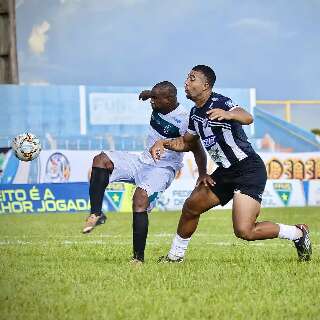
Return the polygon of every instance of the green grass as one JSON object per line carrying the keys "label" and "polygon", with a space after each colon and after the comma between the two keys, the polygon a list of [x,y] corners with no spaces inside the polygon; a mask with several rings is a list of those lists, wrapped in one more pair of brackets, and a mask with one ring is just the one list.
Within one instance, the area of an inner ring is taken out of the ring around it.
{"label": "green grass", "polygon": [[297,223],[308,223],[311,227],[314,255],[311,263],[298,263],[294,247],[289,241],[276,239],[267,241],[247,242],[236,239],[232,231],[230,211],[216,211],[202,216],[198,230],[190,243],[185,262],[181,264],[157,264],[157,257],[168,252],[180,213],[153,213],[150,218],[149,238],[146,253],[146,263],[140,267],[131,266],[128,262],[131,256],[131,213],[110,214],[107,224],[98,228],[90,235],[80,235],[84,214],[16,215],[0,215],[0,319],[188,319],[320,319],[319,299],[320,295],[319,241],[320,237],[320,208],[288,208],[283,209],[265,209],[260,219],[292,224]]}

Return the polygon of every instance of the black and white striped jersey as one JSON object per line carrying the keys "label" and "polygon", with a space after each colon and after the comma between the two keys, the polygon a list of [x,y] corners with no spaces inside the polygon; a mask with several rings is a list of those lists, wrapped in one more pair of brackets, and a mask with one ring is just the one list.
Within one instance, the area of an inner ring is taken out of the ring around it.
{"label": "black and white striped jersey", "polygon": [[230,120],[213,121],[208,118],[206,112],[211,109],[217,108],[229,111],[237,107],[230,98],[224,96],[216,93],[213,93],[203,107],[199,108],[195,106],[190,110],[188,132],[194,135],[199,135],[204,146],[214,162],[219,166],[227,168],[236,163],[246,158],[251,154],[255,154],[255,152],[247,139],[247,137],[240,123],[236,121]]}

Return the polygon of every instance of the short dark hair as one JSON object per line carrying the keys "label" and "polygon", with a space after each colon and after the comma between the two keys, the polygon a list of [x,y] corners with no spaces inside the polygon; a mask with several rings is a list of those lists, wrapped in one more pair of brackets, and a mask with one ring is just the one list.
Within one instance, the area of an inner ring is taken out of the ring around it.
{"label": "short dark hair", "polygon": [[168,81],[164,81],[157,83],[154,87],[154,88],[158,88],[165,89],[167,90],[170,96],[172,96],[176,97],[177,95],[177,87],[176,89],[175,85]]}
{"label": "short dark hair", "polygon": [[193,67],[192,70],[201,72],[206,78],[211,88],[214,86],[216,80],[216,76],[215,73],[211,67],[204,65],[197,65]]}

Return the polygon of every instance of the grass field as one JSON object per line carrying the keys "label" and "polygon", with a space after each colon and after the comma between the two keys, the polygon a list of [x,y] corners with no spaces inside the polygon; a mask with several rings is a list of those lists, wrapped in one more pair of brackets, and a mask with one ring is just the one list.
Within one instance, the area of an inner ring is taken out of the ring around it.
{"label": "grass field", "polygon": [[320,319],[320,258],[319,254],[320,234],[320,208],[264,209],[260,219],[269,220],[291,224],[304,222],[311,226],[314,256],[310,263],[297,263],[296,251],[289,241],[276,239],[249,243],[235,238],[232,231],[230,211],[217,211],[203,216],[197,232],[191,241],[185,262],[181,264],[157,264],[157,257],[168,252],[180,213],[153,213],[151,217],[145,265],[139,267],[130,265],[128,261],[131,256],[131,213],[110,214],[107,224],[98,228],[90,235],[80,235],[84,214],[16,215],[0,216],[1,231],[0,236],[0,319],[193,319]]}

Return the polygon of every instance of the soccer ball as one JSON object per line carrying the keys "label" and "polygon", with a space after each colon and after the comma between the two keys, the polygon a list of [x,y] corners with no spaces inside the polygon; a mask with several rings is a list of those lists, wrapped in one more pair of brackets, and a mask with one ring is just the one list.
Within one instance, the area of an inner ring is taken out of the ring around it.
{"label": "soccer ball", "polygon": [[24,133],[16,136],[12,141],[12,148],[16,156],[19,160],[25,161],[29,161],[33,160],[39,156],[41,149],[41,145],[40,141],[34,134],[30,133]]}

